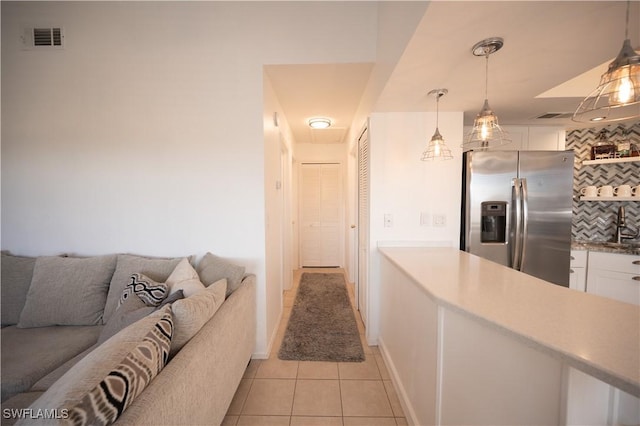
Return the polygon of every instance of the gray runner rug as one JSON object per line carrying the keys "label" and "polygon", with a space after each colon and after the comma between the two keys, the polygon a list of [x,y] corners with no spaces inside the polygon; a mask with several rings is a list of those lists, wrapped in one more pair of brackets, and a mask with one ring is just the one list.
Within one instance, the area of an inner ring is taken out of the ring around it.
{"label": "gray runner rug", "polygon": [[283,360],[350,362],[362,362],[365,358],[353,310],[349,298],[343,275],[338,273],[303,273],[291,314],[278,356]]}

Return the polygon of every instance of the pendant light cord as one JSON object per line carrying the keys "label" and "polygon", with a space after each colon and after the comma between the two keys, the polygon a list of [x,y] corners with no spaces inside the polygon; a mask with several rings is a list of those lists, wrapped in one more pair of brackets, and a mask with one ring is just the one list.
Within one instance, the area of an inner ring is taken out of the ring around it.
{"label": "pendant light cord", "polygon": [[630,0],[627,0],[626,16],[625,33],[625,40],[628,39],[629,39],[628,34],[629,21],[630,9]]}
{"label": "pendant light cord", "polygon": [[488,83],[489,63],[489,54],[488,51],[485,55],[486,60],[485,75],[485,100],[488,99]]}

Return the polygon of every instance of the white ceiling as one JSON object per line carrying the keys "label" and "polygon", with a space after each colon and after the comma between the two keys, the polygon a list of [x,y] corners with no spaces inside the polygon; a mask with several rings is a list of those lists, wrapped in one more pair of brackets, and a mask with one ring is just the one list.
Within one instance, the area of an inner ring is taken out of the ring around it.
{"label": "white ceiling", "polygon": [[[624,38],[626,2],[598,1],[544,1],[540,2],[520,1],[437,1],[431,2],[374,107],[374,112],[435,111],[435,100],[426,93],[435,88],[447,88],[450,92],[440,100],[440,111],[464,111],[464,123],[469,126],[482,106],[485,92],[485,58],[472,55],[471,48],[476,42],[489,37],[504,37],[504,47],[489,57],[488,99],[501,124],[558,125],[568,128],[582,127],[569,119],[535,119],[540,115],[550,112],[573,112],[582,99],[596,87],[603,67],[617,55]],[[321,64],[317,65],[273,65],[266,68],[297,142],[314,142],[314,138],[305,123],[310,116],[332,117],[336,130],[326,140],[320,139],[315,142],[340,142],[353,118],[374,64]],[[629,37],[634,48],[640,48],[640,1],[631,1]]]}

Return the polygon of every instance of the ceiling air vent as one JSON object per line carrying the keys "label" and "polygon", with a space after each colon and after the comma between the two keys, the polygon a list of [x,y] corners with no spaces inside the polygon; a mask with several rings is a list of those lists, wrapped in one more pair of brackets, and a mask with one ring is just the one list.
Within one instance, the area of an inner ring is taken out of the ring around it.
{"label": "ceiling air vent", "polygon": [[48,27],[43,26],[39,27],[26,28],[22,40],[24,48],[28,49],[55,48],[59,49],[64,47],[64,34],[61,27]]}
{"label": "ceiling air vent", "polygon": [[572,117],[573,113],[569,112],[548,112],[550,113],[545,113],[534,118],[539,119],[563,119]]}

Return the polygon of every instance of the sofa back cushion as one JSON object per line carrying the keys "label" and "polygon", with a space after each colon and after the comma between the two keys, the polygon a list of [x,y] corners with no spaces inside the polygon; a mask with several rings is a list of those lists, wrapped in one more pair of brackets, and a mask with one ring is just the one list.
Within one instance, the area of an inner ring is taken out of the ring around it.
{"label": "sofa back cushion", "polygon": [[36,259],[35,257],[27,257],[15,256],[3,253],[1,256],[1,269],[0,273],[1,279],[0,289],[1,291],[0,298],[1,304],[0,317],[0,324],[4,326],[17,324],[26,301],[27,295],[31,282]]}
{"label": "sofa back cushion", "polygon": [[209,252],[200,260],[196,270],[203,284],[208,286],[224,278],[227,280],[227,286],[226,295],[227,297],[240,286],[246,269],[242,266],[236,265]]}
{"label": "sofa back cushion", "polygon": [[136,273],[143,274],[155,281],[163,284],[178,264],[184,258],[151,258],[126,254],[121,254],[117,256],[117,265],[110,284],[102,323],[106,324],[114,313],[118,306],[122,294],[132,275]]}
{"label": "sofa back cushion", "polygon": [[171,305],[174,318],[174,334],[171,345],[171,351],[170,355],[173,356],[194,336],[198,333],[205,323],[211,319],[225,300],[225,295],[227,287],[227,280],[224,278],[212,284],[204,290],[200,291],[189,297],[176,301]]}
{"label": "sofa back cushion", "polygon": [[20,315],[20,319],[17,326],[21,328],[40,327],[56,325],[96,325],[101,323],[110,281],[116,265],[116,256],[112,255],[83,258],[59,257],[40,257],[36,259],[31,282],[24,307]]}

